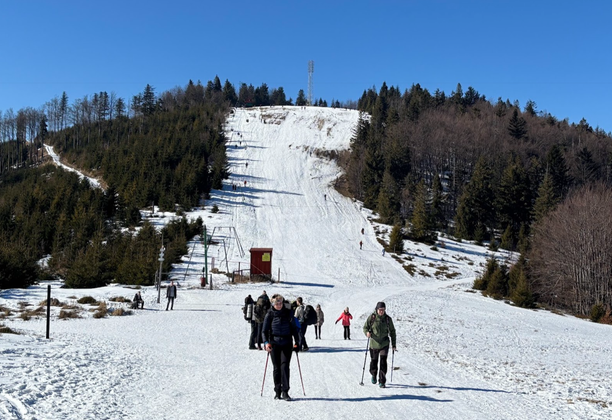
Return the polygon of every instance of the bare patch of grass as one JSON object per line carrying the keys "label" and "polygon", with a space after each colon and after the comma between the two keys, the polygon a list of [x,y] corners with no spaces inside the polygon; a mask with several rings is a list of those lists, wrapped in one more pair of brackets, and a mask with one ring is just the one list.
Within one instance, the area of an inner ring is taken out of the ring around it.
{"label": "bare patch of grass", "polygon": [[62,309],[59,314],[58,318],[61,319],[73,319],[80,318],[80,316],[79,311],[75,310],[68,310]]}
{"label": "bare patch of grass", "polygon": [[0,324],[0,334],[16,334],[18,335],[19,333],[11,329],[10,327]]}
{"label": "bare patch of grass", "polygon": [[93,315],[93,317],[97,319],[102,318],[107,316],[108,312],[108,308],[106,302],[100,302]]}
{"label": "bare patch of grass", "polygon": [[[59,307],[63,306],[62,302],[60,301],[56,298],[51,298],[50,305],[51,306],[55,306]],[[38,304],[41,306],[47,306],[47,300],[45,299]]]}
{"label": "bare patch of grass", "polygon": [[76,301],[80,304],[89,304],[94,305],[98,304],[98,300],[97,302],[96,299],[90,296],[85,296],[81,298]]}
{"label": "bare patch of grass", "polygon": [[118,308],[114,310],[113,310],[110,315],[113,316],[118,316],[131,315],[132,313],[132,311],[131,310],[127,310],[123,308]]}

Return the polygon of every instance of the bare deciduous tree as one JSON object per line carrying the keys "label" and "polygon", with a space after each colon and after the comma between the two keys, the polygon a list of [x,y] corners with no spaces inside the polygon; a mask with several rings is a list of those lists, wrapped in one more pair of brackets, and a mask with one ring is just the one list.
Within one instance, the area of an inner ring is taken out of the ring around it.
{"label": "bare deciduous tree", "polygon": [[530,261],[534,276],[533,291],[539,295],[539,300],[584,315],[588,315],[592,306],[599,303],[608,308],[612,305],[612,191],[602,185],[591,185],[582,188],[574,193],[558,206],[556,210],[547,215],[536,228],[533,239]]}

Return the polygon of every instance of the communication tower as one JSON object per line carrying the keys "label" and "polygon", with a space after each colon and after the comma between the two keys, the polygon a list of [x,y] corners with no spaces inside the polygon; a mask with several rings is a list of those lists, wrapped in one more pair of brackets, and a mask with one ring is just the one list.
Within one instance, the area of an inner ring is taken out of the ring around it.
{"label": "communication tower", "polygon": [[313,82],[314,65],[314,62],[315,61],[311,60],[308,63],[308,106],[312,105]]}

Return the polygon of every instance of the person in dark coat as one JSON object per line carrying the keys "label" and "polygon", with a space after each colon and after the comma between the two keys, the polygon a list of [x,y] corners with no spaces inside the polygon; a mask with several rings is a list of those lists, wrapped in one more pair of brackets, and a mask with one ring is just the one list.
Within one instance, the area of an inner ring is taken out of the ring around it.
{"label": "person in dark coat", "polygon": [[262,329],[262,335],[265,350],[268,351],[272,359],[273,367],[273,374],[275,394],[275,399],[292,400],[288,393],[290,388],[290,364],[292,351],[298,352],[299,332],[295,319],[291,310],[284,305],[284,298],[278,294],[272,301],[272,307],[265,316]]}
{"label": "person in dark coat", "polygon": [[254,307],[255,303],[250,294],[245,299],[245,305],[243,308],[244,317],[246,321],[250,323],[251,327],[251,331],[249,341],[249,349],[258,349],[255,345],[257,339],[258,329],[258,325],[255,319],[254,314]]}
{"label": "person in dark coat", "polygon": [[141,296],[141,292],[139,290],[135,295],[133,301],[132,308],[135,309],[140,309],[138,308],[144,309],[144,301]]}
{"label": "person in dark coat", "polygon": [[167,305],[166,309],[167,311],[170,306],[170,310],[173,310],[173,307],[174,301],[177,297],[177,288],[173,281],[172,280],[170,284],[167,288],[166,296],[167,298]]}
{"label": "person in dark coat", "polygon": [[[371,362],[369,371],[372,376],[371,380],[374,385],[378,381],[380,388],[386,388],[387,358],[390,344],[393,352],[396,352],[396,331],[392,319],[386,312],[386,307],[384,302],[378,302],[375,311],[366,321],[363,328],[364,334],[369,338]],[[378,361],[380,357],[380,371],[378,368]]]}
{"label": "person in dark coat", "polygon": [[265,316],[271,307],[271,303],[269,298],[265,290],[258,298],[255,304],[254,309],[254,319],[256,323],[257,327],[257,335],[256,339],[257,345],[258,350],[263,350],[262,331],[263,323]]}

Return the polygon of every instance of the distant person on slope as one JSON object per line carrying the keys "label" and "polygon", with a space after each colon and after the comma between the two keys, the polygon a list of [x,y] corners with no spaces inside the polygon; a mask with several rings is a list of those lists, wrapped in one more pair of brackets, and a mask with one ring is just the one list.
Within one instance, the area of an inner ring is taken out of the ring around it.
{"label": "distant person on slope", "polygon": [[[367,320],[363,328],[364,333],[369,339],[371,361],[369,371],[372,376],[370,381],[375,385],[377,382],[377,373],[378,375],[379,388],[386,388],[387,359],[390,342],[389,336],[391,340],[392,351],[396,352],[396,332],[391,317],[386,314],[386,307],[384,302],[378,302],[375,311]],[[380,357],[380,370],[378,370],[378,360]]]}
{"label": "distant person on slope", "polygon": [[321,327],[324,322],[324,313],[321,308],[320,304],[317,304],[316,306],[317,322],[314,326],[315,330],[315,339],[321,339]]}
{"label": "distant person on slope", "polygon": [[341,324],[344,328],[344,339],[346,340],[350,340],[350,320],[353,318],[349,311],[349,307],[346,307],[343,312],[336,321],[335,324],[342,320],[342,324]]}
{"label": "distant person on slope", "polygon": [[272,301],[273,305],[266,315],[263,322],[262,335],[265,350],[270,353],[273,365],[273,374],[275,394],[275,399],[292,400],[288,393],[290,387],[290,362],[292,354],[292,350],[298,353],[299,349],[298,343],[299,341],[298,328],[295,319],[291,310],[284,305],[284,298],[280,295],[276,295]]}
{"label": "distant person on slope", "polygon": [[170,306],[170,310],[173,310],[173,307],[174,301],[177,297],[177,287],[172,280],[170,284],[167,288],[166,296],[167,298],[167,303],[166,312]]}

